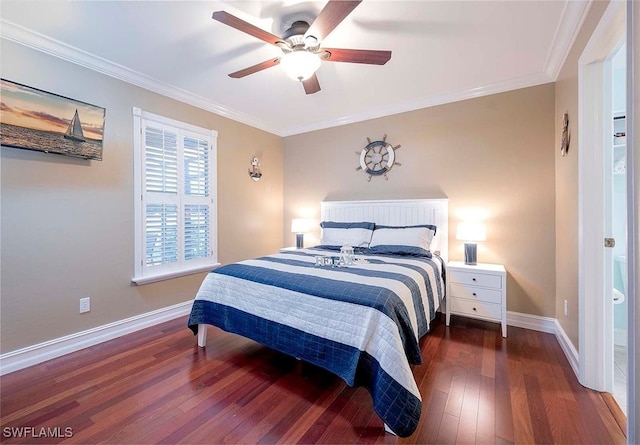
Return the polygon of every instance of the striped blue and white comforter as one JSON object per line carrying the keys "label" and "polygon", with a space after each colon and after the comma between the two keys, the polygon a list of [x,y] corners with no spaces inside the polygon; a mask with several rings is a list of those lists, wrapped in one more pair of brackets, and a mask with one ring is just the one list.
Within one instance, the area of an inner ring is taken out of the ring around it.
{"label": "striped blue and white comforter", "polygon": [[421,414],[421,398],[410,365],[423,363],[418,340],[426,333],[445,292],[443,260],[436,256],[432,258],[385,255],[358,255],[369,263],[337,268],[315,266],[315,255],[336,256],[337,252],[317,249],[300,249],[222,266],[208,274],[197,293],[188,324],[196,334],[198,324],[210,324],[252,339],[267,346],[325,368],[341,377],[351,386],[365,386],[371,394],[375,411],[396,434],[405,437],[411,435],[416,429]]}

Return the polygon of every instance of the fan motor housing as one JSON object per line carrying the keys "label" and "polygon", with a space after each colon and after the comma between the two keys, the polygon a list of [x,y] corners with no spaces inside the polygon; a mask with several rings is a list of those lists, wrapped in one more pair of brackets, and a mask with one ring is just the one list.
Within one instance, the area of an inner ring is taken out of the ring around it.
{"label": "fan motor housing", "polygon": [[290,28],[285,31],[282,37],[285,40],[289,41],[293,44],[302,43],[305,34],[309,28],[310,25],[304,21],[295,21]]}

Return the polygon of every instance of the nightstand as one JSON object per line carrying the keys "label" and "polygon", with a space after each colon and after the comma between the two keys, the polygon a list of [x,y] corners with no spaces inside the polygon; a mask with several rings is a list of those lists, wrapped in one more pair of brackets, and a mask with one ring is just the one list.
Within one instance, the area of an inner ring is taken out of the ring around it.
{"label": "nightstand", "polygon": [[493,321],[501,323],[503,337],[507,337],[506,312],[506,271],[503,265],[478,263],[477,265],[467,265],[463,262],[452,261],[447,264],[447,284],[446,325],[449,326],[451,314],[459,315],[472,318]]}

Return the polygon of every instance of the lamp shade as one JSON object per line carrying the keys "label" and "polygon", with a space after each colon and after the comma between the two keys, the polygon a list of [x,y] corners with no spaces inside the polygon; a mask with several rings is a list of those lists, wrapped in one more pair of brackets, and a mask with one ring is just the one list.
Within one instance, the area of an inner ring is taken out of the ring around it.
{"label": "lamp shade", "polygon": [[292,218],[291,228],[291,232],[294,233],[304,233],[308,231],[309,229],[309,222],[307,219],[301,218],[294,218],[293,220]]}
{"label": "lamp shade", "polygon": [[469,241],[486,241],[486,227],[484,223],[478,222],[459,222],[456,237],[458,240]]}
{"label": "lamp shade", "polygon": [[318,55],[304,50],[298,50],[284,55],[281,59],[279,63],[282,68],[288,76],[295,80],[302,81],[309,79],[319,68],[321,64],[321,60]]}

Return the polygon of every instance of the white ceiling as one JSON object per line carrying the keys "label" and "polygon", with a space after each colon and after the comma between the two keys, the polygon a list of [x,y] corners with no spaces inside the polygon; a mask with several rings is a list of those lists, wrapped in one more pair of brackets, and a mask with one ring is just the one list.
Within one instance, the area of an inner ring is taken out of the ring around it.
{"label": "white ceiling", "polygon": [[325,47],[392,50],[392,59],[385,66],[324,62],[317,74],[322,90],[314,95],[305,95],[302,85],[288,78],[277,66],[240,79],[231,79],[228,74],[279,55],[280,49],[210,18],[214,11],[223,10],[276,35],[282,35],[282,23],[302,15],[317,15],[326,2],[270,1],[45,1],[2,0],[0,12],[0,36],[18,42],[281,136],[285,136],[435,105],[554,81],[590,5],[589,1],[543,0],[538,1],[508,0],[497,1],[365,0],[322,42]]}

